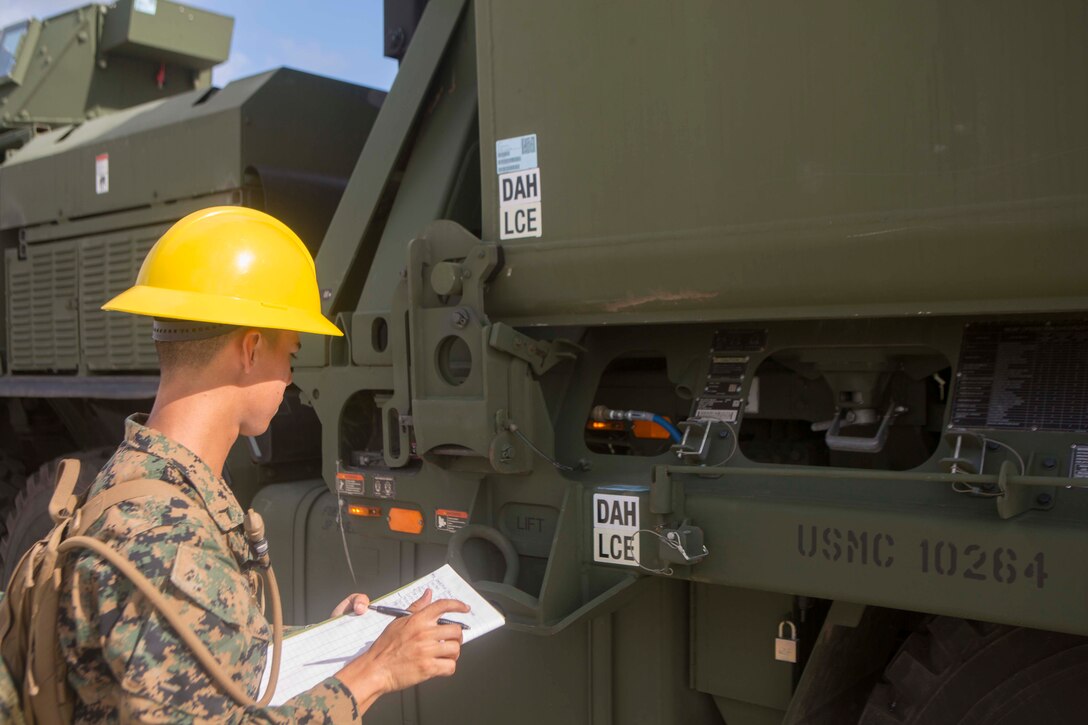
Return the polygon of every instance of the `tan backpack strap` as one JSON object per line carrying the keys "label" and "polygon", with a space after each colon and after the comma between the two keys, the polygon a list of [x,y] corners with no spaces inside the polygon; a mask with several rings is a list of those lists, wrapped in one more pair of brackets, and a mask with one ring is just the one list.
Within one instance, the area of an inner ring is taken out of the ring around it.
{"label": "tan backpack strap", "polygon": [[70,531],[71,536],[63,541],[57,548],[58,554],[78,548],[90,549],[109,563],[131,581],[188,646],[197,659],[216,682],[229,696],[246,708],[263,708],[272,700],[278,680],[282,649],[283,631],[282,610],[277,581],[271,566],[262,570],[271,599],[273,618],[273,646],[271,675],[265,692],[259,701],[255,701],[235,683],[196,634],[188,628],[158,588],[149,580],[125,557],[100,540],[82,534],[108,509],[124,501],[150,496],[166,501],[176,496],[192,500],[175,485],[159,479],[136,479],[118,484],[92,497],[81,507]]}
{"label": "tan backpack strap", "polygon": [[74,490],[78,480],[81,464],[78,459],[63,459],[58,466],[55,489],[52,497],[48,506],[48,511],[54,524],[58,524],[64,519],[71,517],[77,501],[74,495]]}
{"label": "tan backpack strap", "polygon": [[[274,686],[269,687],[259,703],[251,698],[230,676],[221,666],[206,646],[181,618],[159,590],[127,559],[101,541],[85,536],[77,536],[66,540],[59,545],[59,553],[78,548],[90,549],[113,566],[132,582],[187,645],[201,664],[223,690],[241,705],[248,708],[265,707],[273,694]],[[277,649],[282,646],[282,638],[274,643]],[[274,651],[274,659],[279,660],[279,653]]]}
{"label": "tan backpack strap", "polygon": [[179,486],[159,479],[148,478],[131,480],[120,483],[90,498],[78,511],[78,516],[71,529],[71,535],[81,535],[110,508],[125,501],[152,496],[164,501],[177,497],[187,500],[192,500]]}

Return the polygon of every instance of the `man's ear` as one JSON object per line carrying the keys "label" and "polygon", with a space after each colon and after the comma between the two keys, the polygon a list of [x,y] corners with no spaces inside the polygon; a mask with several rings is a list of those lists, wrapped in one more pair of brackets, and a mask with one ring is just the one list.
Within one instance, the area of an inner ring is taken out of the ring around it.
{"label": "man's ear", "polygon": [[241,340],[241,345],[243,356],[242,364],[244,373],[250,373],[255,366],[258,349],[261,345],[262,339],[262,333],[256,329],[250,329],[243,332]]}

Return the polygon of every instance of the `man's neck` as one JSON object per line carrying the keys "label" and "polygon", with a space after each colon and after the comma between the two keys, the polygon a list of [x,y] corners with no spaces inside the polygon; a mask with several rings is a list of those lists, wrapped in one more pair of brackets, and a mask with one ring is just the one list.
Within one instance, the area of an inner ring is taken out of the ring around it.
{"label": "man's neck", "polygon": [[168,384],[161,384],[152,410],[147,421],[147,425],[189,449],[208,465],[217,475],[221,475],[229,452],[239,434],[239,426],[232,413],[235,409],[229,389],[222,388],[200,391],[180,390]]}

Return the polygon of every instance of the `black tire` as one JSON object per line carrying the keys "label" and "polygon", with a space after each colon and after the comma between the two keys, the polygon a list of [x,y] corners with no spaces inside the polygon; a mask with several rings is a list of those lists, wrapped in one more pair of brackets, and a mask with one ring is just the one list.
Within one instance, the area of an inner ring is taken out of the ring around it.
{"label": "black tire", "polygon": [[922,629],[910,635],[885,670],[884,683],[876,685],[859,721],[859,725],[1041,725],[1061,725],[1085,722],[1084,689],[1088,682],[1088,638],[1039,630],[979,623],[955,618],[937,617],[927,620]]}
{"label": "black tire", "polygon": [[4,520],[5,526],[0,545],[0,587],[4,586],[22,555],[36,542],[45,536],[53,527],[48,512],[48,505],[53,493],[58,465],[65,458],[77,458],[82,465],[75,491],[78,496],[87,490],[115,449],[111,448],[100,448],[87,451],[76,452],[55,459],[43,465],[25,480],[25,484],[15,497]]}

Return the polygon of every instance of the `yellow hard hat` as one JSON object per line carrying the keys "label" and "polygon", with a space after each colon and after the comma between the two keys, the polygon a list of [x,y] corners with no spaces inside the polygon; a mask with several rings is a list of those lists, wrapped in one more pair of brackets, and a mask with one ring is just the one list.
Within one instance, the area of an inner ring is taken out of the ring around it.
{"label": "yellow hard hat", "polygon": [[249,327],[280,329],[337,336],[344,334],[322,315],[314,261],[301,240],[283,223],[263,212],[243,207],[228,206],[203,209],[180,219],[155,243],[142,264],[134,286],[107,302],[102,309],[164,318]]}

